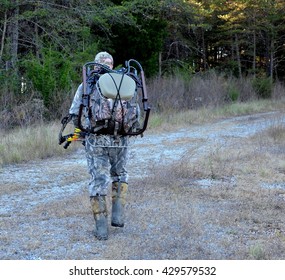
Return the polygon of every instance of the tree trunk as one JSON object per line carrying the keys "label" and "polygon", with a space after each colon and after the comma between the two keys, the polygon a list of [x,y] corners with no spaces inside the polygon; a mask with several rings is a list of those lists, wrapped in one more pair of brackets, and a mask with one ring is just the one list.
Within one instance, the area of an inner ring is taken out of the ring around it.
{"label": "tree trunk", "polygon": [[255,79],[256,75],[256,32],[254,29],[253,36],[253,62],[252,66],[253,76]]}
{"label": "tree trunk", "polygon": [[19,28],[18,18],[19,14],[19,8],[18,1],[16,0],[14,0],[13,3],[15,6],[16,7],[11,10],[10,18],[11,17],[10,23],[8,25],[8,35],[10,44],[9,48],[10,54],[10,62],[8,66],[8,68],[14,68],[16,67],[16,63],[18,59],[18,48]]}
{"label": "tree trunk", "polygon": [[238,71],[240,79],[242,76],[241,64],[240,55],[239,47],[238,36],[239,35],[235,34],[235,42],[236,54],[236,58],[238,66]]}
{"label": "tree trunk", "polygon": [[38,25],[36,24],[34,24],[35,40],[34,38],[35,42],[35,54],[38,61],[40,60],[40,50],[38,30]]}
{"label": "tree trunk", "polygon": [[7,23],[7,9],[4,14],[3,30],[1,38],[1,43],[0,56],[0,60],[1,62],[2,58],[4,50],[5,39],[6,35]]}
{"label": "tree trunk", "polygon": [[161,77],[162,73],[162,54],[163,53],[159,52],[159,77]]}
{"label": "tree trunk", "polygon": [[207,50],[205,44],[205,36],[204,32],[205,33],[203,28],[201,28],[202,42],[202,49],[203,63],[203,67],[204,69],[202,70],[206,70],[207,68]]}
{"label": "tree trunk", "polygon": [[274,41],[275,40],[271,39],[270,48],[270,79],[272,83],[273,80],[274,64]]}

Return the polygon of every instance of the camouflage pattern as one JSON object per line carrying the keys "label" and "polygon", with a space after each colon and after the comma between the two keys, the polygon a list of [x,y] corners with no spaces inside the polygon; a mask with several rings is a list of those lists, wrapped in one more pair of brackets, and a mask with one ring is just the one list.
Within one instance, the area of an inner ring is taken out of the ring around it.
{"label": "camouflage pattern", "polygon": [[101,95],[99,90],[97,89],[95,89],[91,95],[90,97],[91,101],[90,104],[92,112],[92,116],[95,116],[96,121],[110,119],[112,115],[111,110],[111,100],[108,99],[102,96]]}
{"label": "camouflage pattern", "polygon": [[[78,115],[80,105],[81,105],[82,98],[83,92],[83,84],[84,83],[80,84],[77,90],[70,109],[69,112],[69,114]],[[104,64],[106,63],[104,63],[106,59],[110,59],[112,62],[113,65],[113,58],[109,53],[105,52],[99,52],[95,57],[94,62],[102,64]],[[106,64],[107,66],[111,66],[107,64]]]}
{"label": "camouflage pattern", "polygon": [[[89,172],[91,176],[91,180],[89,184],[89,190],[90,196],[94,196],[101,195],[99,196],[107,195],[108,188],[111,180],[113,182],[123,182],[127,183],[128,177],[126,166],[128,154],[128,137],[105,135],[93,135],[93,134],[85,138],[85,145],[86,155]],[[95,116],[95,120],[91,119],[91,126],[94,121],[107,119],[111,117],[111,113],[109,101],[107,98],[104,104],[96,104],[98,110],[93,111],[93,116]],[[83,90],[83,83],[78,87],[71,106],[69,110],[69,114],[74,115],[78,115],[80,106],[82,102]],[[95,62],[104,64],[104,60],[108,58],[113,64],[113,59],[111,55],[106,52],[99,52],[95,58]],[[95,95],[99,93],[96,89],[91,95],[91,103],[98,99]]]}
{"label": "camouflage pattern", "polygon": [[106,201],[106,197],[104,196],[97,196],[95,197],[90,197],[90,200],[92,211],[94,215],[94,216],[96,220],[97,215],[104,214],[106,217],[107,215],[107,210]]}
{"label": "camouflage pattern", "polygon": [[[111,117],[111,107],[110,100],[105,98],[102,98],[99,91],[95,89],[90,96],[90,101],[92,108],[91,108],[93,116],[95,116],[96,121],[104,120],[106,119],[110,119]],[[74,115],[78,115],[80,106],[82,104],[83,90],[83,83],[81,83],[77,89],[77,90],[73,99],[73,101],[69,110],[69,114]]]}
{"label": "camouflage pattern", "polygon": [[112,62],[113,64],[113,58],[109,53],[105,52],[99,52],[95,57],[94,61],[97,63],[104,64],[104,63],[106,59],[110,59]]}
{"label": "camouflage pattern", "polygon": [[128,137],[116,137],[108,135],[91,135],[86,138],[86,142],[85,146],[87,162],[89,170],[91,176],[91,180],[89,184],[89,190],[90,196],[103,195],[107,195],[110,182],[128,182],[128,175],[126,167],[127,162],[128,158]]}
{"label": "camouflage pattern", "polygon": [[113,202],[118,199],[119,199],[123,206],[125,206],[126,202],[127,193],[128,189],[128,184],[126,183],[117,182],[113,182],[112,185],[112,202]]}

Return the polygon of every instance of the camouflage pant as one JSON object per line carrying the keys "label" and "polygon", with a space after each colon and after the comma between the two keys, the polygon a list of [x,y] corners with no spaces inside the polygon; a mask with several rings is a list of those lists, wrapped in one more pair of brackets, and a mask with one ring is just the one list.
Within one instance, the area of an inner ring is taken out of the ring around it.
{"label": "camouflage pant", "polygon": [[89,172],[92,178],[89,184],[89,190],[90,196],[103,195],[107,195],[108,189],[110,182],[110,178],[114,183],[119,181],[127,183],[128,179],[128,173],[127,175],[126,165],[128,157],[128,151],[127,147],[128,141],[127,137],[121,137],[119,143],[114,142],[114,138],[110,136],[105,136],[94,136],[87,138],[85,147],[88,167],[89,168]]}

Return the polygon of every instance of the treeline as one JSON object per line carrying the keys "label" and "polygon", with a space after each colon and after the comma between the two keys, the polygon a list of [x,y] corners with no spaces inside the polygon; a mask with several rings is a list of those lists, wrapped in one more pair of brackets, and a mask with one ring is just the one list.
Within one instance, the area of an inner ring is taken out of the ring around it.
{"label": "treeline", "polygon": [[[21,0],[0,0],[0,87],[0,121],[13,124],[13,116],[20,111],[24,118],[41,118],[46,111],[46,117],[54,118],[61,116],[64,106],[69,103],[74,91],[74,87],[81,81],[81,65],[93,59],[97,51],[106,50],[113,54],[116,64],[123,64],[126,59],[134,58],[141,62],[148,77],[179,75],[188,79],[196,74],[214,69],[225,76],[242,78],[251,77],[255,82],[262,79],[261,86],[269,86],[277,80],[282,82],[285,77],[285,0],[187,0],[134,0],[130,1],[112,0],[45,0],[41,1]],[[269,93],[260,97],[270,97]]]}

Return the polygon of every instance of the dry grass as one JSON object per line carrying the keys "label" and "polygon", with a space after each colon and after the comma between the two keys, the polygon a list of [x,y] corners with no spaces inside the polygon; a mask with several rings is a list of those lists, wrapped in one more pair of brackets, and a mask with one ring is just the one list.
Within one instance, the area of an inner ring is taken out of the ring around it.
{"label": "dry grass", "polygon": [[[146,179],[139,188],[147,189],[151,185],[155,189],[152,193],[160,203],[155,217],[164,217],[171,212],[171,219],[166,218],[169,225],[173,224],[179,227],[179,238],[187,237],[196,241],[193,245],[193,251],[189,254],[189,258],[242,259],[285,259],[285,220],[284,216],[285,204],[285,174],[284,170],[285,136],[285,127],[277,120],[267,130],[248,139],[234,141],[230,146],[217,146],[203,157],[195,160],[195,150],[191,150],[182,158],[172,166],[160,167],[153,171],[154,175]],[[186,252],[180,251],[180,256],[186,257]],[[185,248],[180,250],[187,250],[188,246],[186,241]],[[171,209],[166,209],[162,206],[167,205]]]}
{"label": "dry grass", "polygon": [[182,110],[182,109],[177,112],[168,111],[160,113],[151,112],[151,117],[150,119],[148,132],[156,131],[167,131],[183,127],[194,124],[203,124],[218,120],[224,118],[228,117],[245,115],[271,111],[283,109],[284,105],[284,101],[280,100],[276,101],[272,100],[259,100],[245,103],[233,103],[229,104],[219,107],[201,107],[198,109],[188,110]]}
{"label": "dry grass", "polygon": [[[200,228],[203,236],[212,235],[213,226],[217,231],[216,241],[208,240],[209,243],[219,244],[215,257],[219,256],[219,250],[225,250],[223,258],[246,259],[285,259],[285,219],[283,214],[285,209],[285,185],[284,158],[285,148],[284,144],[285,136],[285,125],[275,124],[261,134],[257,134],[253,138],[242,141],[238,141],[229,147],[218,147],[203,158],[193,162],[189,152],[189,157],[184,157],[179,163],[160,171],[160,176],[156,175],[160,187],[164,186],[166,190],[175,190],[175,197],[183,196],[183,204],[187,202],[197,211],[195,219],[195,228]],[[199,235],[194,235],[193,239],[200,239]]]}
{"label": "dry grass", "polygon": [[[18,128],[14,130],[10,131],[1,131],[0,148],[0,166],[6,164],[26,162],[31,160],[48,158],[54,156],[66,154],[66,150],[63,149],[63,147],[58,145],[58,135],[60,128],[60,122],[54,122],[46,124],[42,124],[34,126]],[[79,146],[76,144],[69,147],[68,151],[74,151],[74,148]]]}

